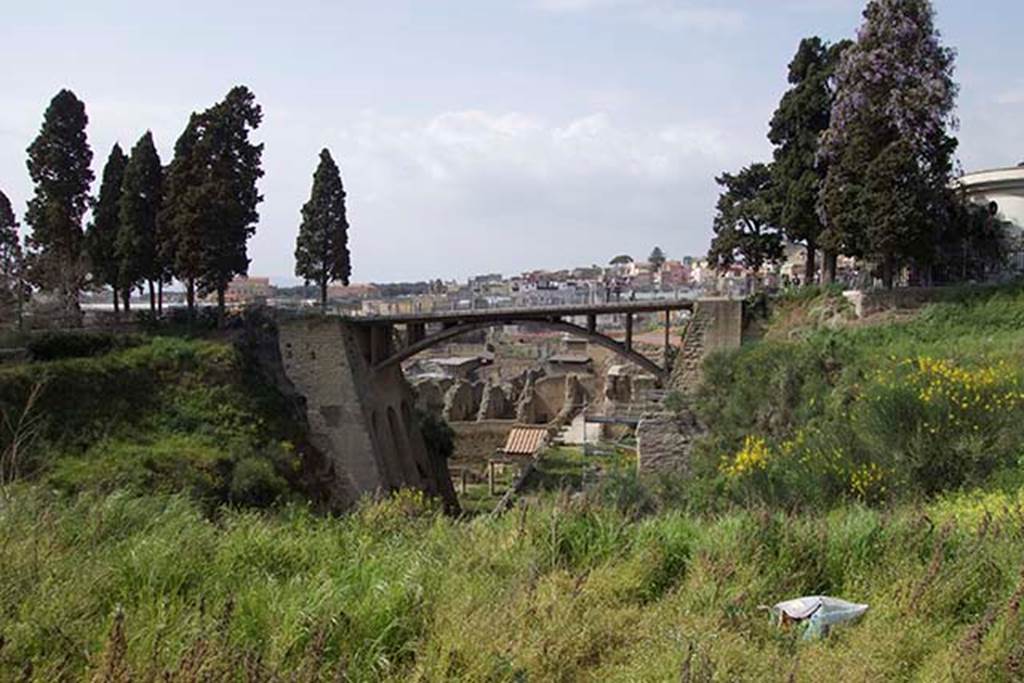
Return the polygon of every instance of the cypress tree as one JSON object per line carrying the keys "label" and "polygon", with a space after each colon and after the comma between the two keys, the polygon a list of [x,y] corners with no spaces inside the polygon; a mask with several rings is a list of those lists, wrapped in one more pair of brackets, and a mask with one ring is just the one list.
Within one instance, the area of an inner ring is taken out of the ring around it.
{"label": "cypress tree", "polygon": [[120,203],[120,215],[121,227],[117,242],[122,280],[134,287],[144,281],[148,283],[151,312],[155,314],[157,310],[155,283],[164,277],[158,236],[157,219],[162,200],[163,170],[151,133],[147,131],[133,148],[124,175],[123,190]]}
{"label": "cypress tree", "polygon": [[849,45],[849,40],[830,46],[816,36],[802,40],[789,67],[788,81],[792,87],[784,94],[770,124],[768,138],[775,146],[773,168],[773,208],[776,222],[782,226],[788,239],[805,245],[807,258],[804,278],[805,284],[813,283],[816,271],[816,256],[819,247],[825,247],[826,281],[833,275],[837,245],[832,243],[817,209],[819,197],[827,168],[819,153],[820,139],[829,126],[834,95],[834,72],[840,56]]}
{"label": "cypress tree", "polygon": [[[120,204],[124,176],[127,159],[119,145],[115,143],[109,155],[103,170],[98,198],[93,213],[92,221],[86,232],[86,246],[91,262],[91,270],[95,281],[101,284],[111,286],[113,293],[114,310],[118,310],[120,292],[121,292],[120,261],[117,251],[118,235],[121,229]],[[124,293],[127,307],[128,289]]]}
{"label": "cypress tree", "polygon": [[218,320],[223,321],[226,290],[233,277],[248,273],[247,241],[254,233],[258,218],[257,205],[263,200],[255,185],[263,173],[261,166],[263,145],[250,143],[249,135],[262,122],[262,112],[252,93],[245,86],[237,86],[230,91],[224,100],[205,112],[198,148],[210,171],[204,180],[202,194],[209,211],[210,222],[202,241],[202,272],[199,281],[203,293],[217,293]]}
{"label": "cypress tree", "polygon": [[654,267],[656,271],[660,271],[666,260],[665,254],[664,253],[660,246],[655,246],[650,254],[647,261]]}
{"label": "cypress tree", "polygon": [[258,215],[256,207],[262,200],[255,184],[263,174],[261,166],[263,145],[251,143],[249,136],[262,122],[262,112],[252,93],[245,86],[237,86],[220,102],[203,112],[192,116],[188,126],[176,145],[175,158],[168,172],[166,207],[162,221],[167,231],[165,249],[173,254],[174,272],[187,286],[190,312],[193,310],[196,290],[201,294],[217,293],[219,319],[223,320],[225,291],[233,277],[248,272],[247,240],[254,234]]}
{"label": "cypress tree", "polygon": [[205,229],[206,211],[202,201],[202,180],[206,172],[195,149],[199,138],[200,114],[193,113],[186,128],[176,142],[174,156],[165,173],[163,206],[158,216],[159,253],[163,262],[169,264],[171,273],[185,285],[187,306],[190,319],[194,314],[197,282],[202,273],[202,240]]}
{"label": "cypress tree", "polygon": [[323,149],[320,154],[320,160],[314,175],[310,198],[301,209],[302,218],[297,239],[295,255],[296,263],[295,273],[306,281],[307,286],[312,282],[318,285],[320,293],[321,309],[326,311],[328,283],[341,280],[344,285],[348,285],[351,272],[350,255],[348,247],[348,224],[346,216],[345,193],[338,168],[327,149]]}
{"label": "cypress tree", "polygon": [[69,90],[63,89],[54,97],[47,108],[39,134],[28,149],[27,167],[35,188],[33,197],[29,200],[25,221],[33,229],[27,240],[33,281],[40,286],[57,290],[59,294],[66,325],[81,325],[79,297],[85,277],[82,220],[89,203],[89,188],[94,176],[91,170],[92,152],[86,137],[87,118],[84,104]]}
{"label": "cypress tree", "polygon": [[23,283],[23,255],[18,230],[18,224],[8,197],[0,190],[0,312],[4,312],[13,307],[17,309],[20,328],[20,312],[25,293]]}

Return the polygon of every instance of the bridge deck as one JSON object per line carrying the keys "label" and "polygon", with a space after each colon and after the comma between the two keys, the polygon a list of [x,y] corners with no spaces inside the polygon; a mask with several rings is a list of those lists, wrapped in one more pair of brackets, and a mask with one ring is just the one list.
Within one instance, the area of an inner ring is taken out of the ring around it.
{"label": "bridge deck", "polygon": [[408,314],[401,314],[378,316],[344,316],[345,320],[352,323],[373,325],[386,324],[476,322],[498,322],[506,320],[522,321],[532,319],[542,320],[577,316],[598,315],[652,313],[681,310],[692,310],[697,300],[692,299],[666,299],[662,300],[618,302],[592,305],[585,304],[529,307],[516,307]]}

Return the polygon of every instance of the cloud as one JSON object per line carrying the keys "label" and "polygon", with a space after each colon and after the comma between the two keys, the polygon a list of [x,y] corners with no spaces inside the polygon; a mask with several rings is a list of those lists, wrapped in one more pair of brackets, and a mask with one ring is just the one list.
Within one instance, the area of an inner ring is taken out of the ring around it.
{"label": "cloud", "polygon": [[[673,256],[701,252],[706,246],[715,189],[713,177],[750,153],[738,141],[712,126],[697,122],[678,122],[652,128],[625,125],[599,110],[553,122],[531,114],[470,109],[445,112],[422,119],[386,117],[368,110],[350,124],[327,131],[328,142],[341,168],[349,197],[353,260],[358,280],[408,279],[432,276],[464,276],[477,272],[505,272],[606,261],[614,253],[632,249],[639,254],[660,243]],[[277,260],[291,227],[283,220],[281,234],[275,234],[270,195],[253,254],[262,269]],[[273,200],[285,206],[300,205],[310,169],[295,168],[294,198],[285,198],[281,187]]]}
{"label": "cloud", "polygon": [[1001,105],[1013,105],[1024,104],[1024,82],[1018,82],[1015,86],[997,93],[994,98],[994,103]]}
{"label": "cloud", "polygon": [[677,0],[535,0],[534,5],[542,10],[553,13],[563,13],[604,12],[616,14],[656,26],[690,29],[706,32],[732,31],[740,29],[746,22],[747,16],[743,11],[735,8],[726,8]]}

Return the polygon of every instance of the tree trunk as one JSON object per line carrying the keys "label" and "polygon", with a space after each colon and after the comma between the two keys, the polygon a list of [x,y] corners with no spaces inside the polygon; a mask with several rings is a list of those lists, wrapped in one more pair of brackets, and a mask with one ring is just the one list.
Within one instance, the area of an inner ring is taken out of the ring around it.
{"label": "tree trunk", "polygon": [[59,293],[65,327],[80,327],[82,323],[81,312],[78,299],[77,276],[77,261],[68,255],[66,262],[62,264],[59,281]]}
{"label": "tree trunk", "polygon": [[321,313],[324,314],[326,313],[327,305],[327,292],[328,286],[326,278],[320,282]]}
{"label": "tree trunk", "polygon": [[806,259],[804,279],[804,286],[810,286],[814,284],[816,275],[816,259],[817,251],[816,246],[813,241],[808,240],[806,247]]}
{"label": "tree trunk", "polygon": [[194,319],[195,311],[195,282],[194,278],[189,278],[186,283],[187,297],[187,307],[188,317],[190,321]]}
{"label": "tree trunk", "polygon": [[836,283],[837,271],[837,264],[838,256],[836,252],[827,249],[824,254],[823,276],[822,278],[823,284],[830,285]]}
{"label": "tree trunk", "polygon": [[119,293],[117,287],[112,287],[113,297],[113,301],[115,315],[120,313],[120,308]]}
{"label": "tree trunk", "polygon": [[24,306],[30,295],[29,291],[23,278],[19,275],[16,281],[17,289],[17,316],[18,332],[24,332]]}
{"label": "tree trunk", "polygon": [[894,269],[895,271],[894,256],[890,253],[886,253],[883,260],[881,274],[883,283],[883,287],[887,290],[892,290],[894,285]]}
{"label": "tree trunk", "polygon": [[130,314],[130,300],[132,289],[130,286],[125,288],[122,292],[123,308],[126,314]]}
{"label": "tree trunk", "polygon": [[225,296],[226,286],[218,286],[217,293],[217,305],[218,309],[217,316],[217,328],[223,328],[225,320]]}
{"label": "tree trunk", "polygon": [[163,300],[163,282],[162,278],[158,281],[157,288],[157,313],[162,316]]}
{"label": "tree trunk", "polygon": [[148,286],[150,302],[150,312],[155,315],[156,311],[156,303],[154,282],[150,279],[148,282]]}

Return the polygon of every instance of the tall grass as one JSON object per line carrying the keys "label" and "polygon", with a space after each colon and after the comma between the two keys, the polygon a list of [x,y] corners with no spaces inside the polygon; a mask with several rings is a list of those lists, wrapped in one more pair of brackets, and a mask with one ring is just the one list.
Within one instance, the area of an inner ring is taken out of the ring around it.
{"label": "tall grass", "polygon": [[[270,514],[223,509],[211,519],[194,502],[179,496],[87,495],[71,499],[24,486],[0,512],[0,609],[5,616],[0,678],[147,680],[239,680],[476,681],[675,680],[713,674],[716,680],[1017,680],[1024,650],[1019,611],[1024,589],[1024,513],[1019,492],[945,498],[930,505],[883,511],[855,505],[818,516],[751,509],[705,518],[676,513],[638,519],[583,501],[554,498],[499,518],[452,521],[421,501],[372,503],[344,518],[324,518],[296,506]],[[757,606],[800,595],[828,592],[871,604],[867,618],[821,643],[800,643],[796,632],[777,631]]]}

